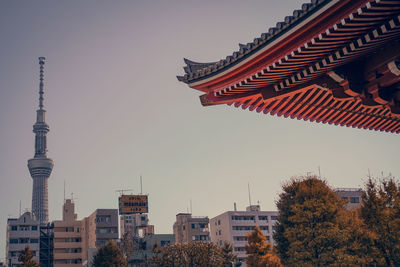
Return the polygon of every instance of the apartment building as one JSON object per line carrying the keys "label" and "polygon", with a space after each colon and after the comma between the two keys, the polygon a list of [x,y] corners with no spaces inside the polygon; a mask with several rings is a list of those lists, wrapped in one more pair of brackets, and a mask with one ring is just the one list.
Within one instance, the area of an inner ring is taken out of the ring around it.
{"label": "apartment building", "polygon": [[336,195],[347,201],[345,205],[346,208],[350,210],[360,208],[361,206],[361,202],[362,194],[363,190],[360,188],[335,188],[334,191]]}
{"label": "apartment building", "polygon": [[87,254],[86,252],[88,247],[86,237],[85,228],[85,224],[84,220],[77,220],[77,214],[75,214],[75,205],[71,199],[67,199],[63,206],[63,215],[62,220],[55,221],[53,222],[54,226],[54,267],[83,267],[87,262]]}
{"label": "apartment building", "polygon": [[[113,240],[116,242],[118,239],[118,209],[96,209],[91,215],[84,219],[85,229],[85,237],[87,244],[89,250],[95,251],[109,240]],[[88,262],[91,262],[91,258],[89,254],[88,258]]]}
{"label": "apartment building", "polygon": [[173,226],[173,230],[175,237],[176,243],[186,243],[194,241],[210,242],[209,221],[209,217],[195,217],[190,213],[180,213],[176,215],[176,221]]}
{"label": "apartment building", "polygon": [[149,235],[154,235],[154,225],[150,225],[149,222],[148,214],[144,213],[135,214],[133,213],[131,214],[125,214],[120,216],[120,231],[121,237],[122,237],[127,234],[128,234],[133,237],[138,237],[142,238]]}
{"label": "apartment building", "polygon": [[18,259],[20,252],[25,249],[27,245],[33,253],[35,261],[39,263],[40,259],[39,257],[40,247],[40,224],[31,212],[26,212],[18,218],[12,218],[8,219],[7,223],[6,244],[6,260],[9,267],[22,266]]}
{"label": "apartment building", "polygon": [[247,244],[246,234],[252,231],[257,226],[260,228],[263,234],[272,245],[274,244],[273,236],[274,226],[278,215],[278,211],[261,211],[259,205],[252,205],[246,208],[246,211],[237,211],[235,206],[234,211],[227,211],[211,219],[210,223],[211,241],[221,247],[225,241],[233,245],[234,253],[243,264],[242,266],[246,266],[244,262],[247,256],[245,249],[245,245]]}
{"label": "apartment building", "polygon": [[90,265],[93,255],[99,247],[105,244],[108,240],[112,239],[116,241],[118,238],[118,209],[97,209],[89,216],[81,220],[77,220],[77,214],[75,214],[75,207],[73,201],[67,198],[63,206],[63,219],[60,221],[54,221],[54,267],[80,267]]}

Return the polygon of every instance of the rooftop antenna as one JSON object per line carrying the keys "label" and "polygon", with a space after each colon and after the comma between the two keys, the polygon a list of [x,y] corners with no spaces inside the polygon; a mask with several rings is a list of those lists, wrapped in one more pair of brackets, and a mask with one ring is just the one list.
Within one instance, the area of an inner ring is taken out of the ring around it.
{"label": "rooftop antenna", "polygon": [[190,199],[190,212],[192,215],[192,199]]}
{"label": "rooftop antenna", "polygon": [[64,204],[66,200],[66,189],[65,191],[66,187],[66,183],[64,179]]}
{"label": "rooftop antenna", "polygon": [[321,180],[321,173],[320,166],[318,166],[319,179],[320,178]]}
{"label": "rooftop antenna", "polygon": [[142,195],[142,175],[140,175],[140,187],[141,191],[140,189],[140,195]]}
{"label": "rooftop antenna", "polygon": [[251,206],[251,197],[250,190],[249,181],[248,183],[248,192],[249,202],[249,206]]}
{"label": "rooftop antenna", "polygon": [[368,178],[371,179],[370,169],[368,169]]}

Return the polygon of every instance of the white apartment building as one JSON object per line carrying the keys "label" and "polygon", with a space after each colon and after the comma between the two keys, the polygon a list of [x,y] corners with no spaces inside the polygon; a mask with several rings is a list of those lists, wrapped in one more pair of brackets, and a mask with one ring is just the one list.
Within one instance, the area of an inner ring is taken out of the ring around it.
{"label": "white apartment building", "polygon": [[245,249],[247,243],[246,234],[252,231],[256,226],[260,227],[264,236],[266,236],[268,242],[274,243],[273,236],[274,226],[278,215],[278,211],[261,211],[259,205],[252,205],[246,208],[246,211],[236,211],[236,207],[234,211],[228,211],[215,217],[210,220],[210,227],[211,241],[221,247],[225,241],[232,244],[234,253],[242,263],[242,267],[246,266],[245,264],[245,260],[247,256]]}
{"label": "white apartment building", "polygon": [[34,260],[39,263],[40,239],[40,231],[39,222],[35,218],[32,213],[26,212],[17,219],[8,219],[7,224],[6,251],[7,263],[9,267],[22,266],[18,259],[20,252],[25,249],[27,245],[34,254]]}

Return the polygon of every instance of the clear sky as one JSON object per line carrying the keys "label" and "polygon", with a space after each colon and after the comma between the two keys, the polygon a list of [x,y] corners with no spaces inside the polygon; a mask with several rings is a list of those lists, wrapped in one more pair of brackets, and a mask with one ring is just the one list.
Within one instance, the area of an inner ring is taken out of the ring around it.
{"label": "clear sky", "polygon": [[39,56],[45,56],[45,105],[50,131],[48,135],[48,155],[56,162],[49,182],[50,220],[60,219],[63,199],[63,186],[65,180],[67,197],[73,193],[79,218],[87,216],[97,208],[117,208],[118,189],[133,189],[135,194],[140,192],[139,176],[143,174],[143,192],[149,194],[151,223],[155,225],[155,233],[171,233],[176,213],[187,211],[192,200],[193,215],[213,217],[232,208],[235,201],[240,210],[248,205],[247,183],[250,182],[252,202],[260,201],[263,210],[275,210],[275,202],[283,182],[292,176],[318,172],[319,165],[322,174],[333,187],[357,187],[363,185],[369,168],[374,176],[390,172],[395,176],[400,174],[398,155],[400,150],[399,136],[391,134],[300,121],[271,116],[227,106],[202,107],[198,97],[200,93],[177,81],[175,76],[183,73],[183,57],[202,62],[216,61],[238,50],[238,44],[250,42],[300,6],[303,1],[287,0],[245,0],[119,1],[97,0],[41,1],[0,1],[0,123],[1,127],[0,150],[0,261],[5,255],[5,234],[7,217],[18,217],[20,200],[23,208],[31,209],[32,180],[27,167],[27,161],[34,154],[34,136],[32,132],[38,101]]}

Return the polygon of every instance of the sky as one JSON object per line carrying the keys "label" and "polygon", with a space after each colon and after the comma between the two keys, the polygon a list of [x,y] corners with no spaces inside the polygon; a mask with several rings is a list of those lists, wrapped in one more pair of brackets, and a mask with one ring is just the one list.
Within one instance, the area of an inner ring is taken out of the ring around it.
{"label": "sky", "polygon": [[321,176],[333,187],[362,187],[369,171],[373,176],[399,175],[398,153],[400,146],[398,135],[308,122],[261,114],[224,105],[203,107],[198,99],[201,93],[178,81],[175,76],[183,74],[183,57],[200,62],[218,61],[240,48],[237,44],[250,42],[300,7],[304,0],[217,0],[194,0],[108,1],[104,0],[36,1],[0,1],[0,126],[0,262],[5,256],[6,218],[18,217],[20,202],[23,211],[31,209],[32,183],[26,161],[34,156],[34,135],[32,131],[38,104],[39,69],[38,56],[46,56],[45,73],[45,107],[50,131],[48,135],[48,156],[54,160],[54,168],[49,181],[49,207],[51,220],[61,219],[65,184],[66,198],[73,196],[78,218],[84,218],[98,208],[118,208],[119,189],[133,189],[132,193],[140,193],[140,174],[143,178],[143,193],[149,194],[149,218],[157,233],[171,233],[176,213],[189,211],[191,201],[193,215],[211,217],[232,209],[235,201],[239,210],[244,210],[249,203],[248,188],[249,183],[252,203],[260,203],[262,210],[276,210],[275,204],[283,184],[292,177],[321,172]]}

